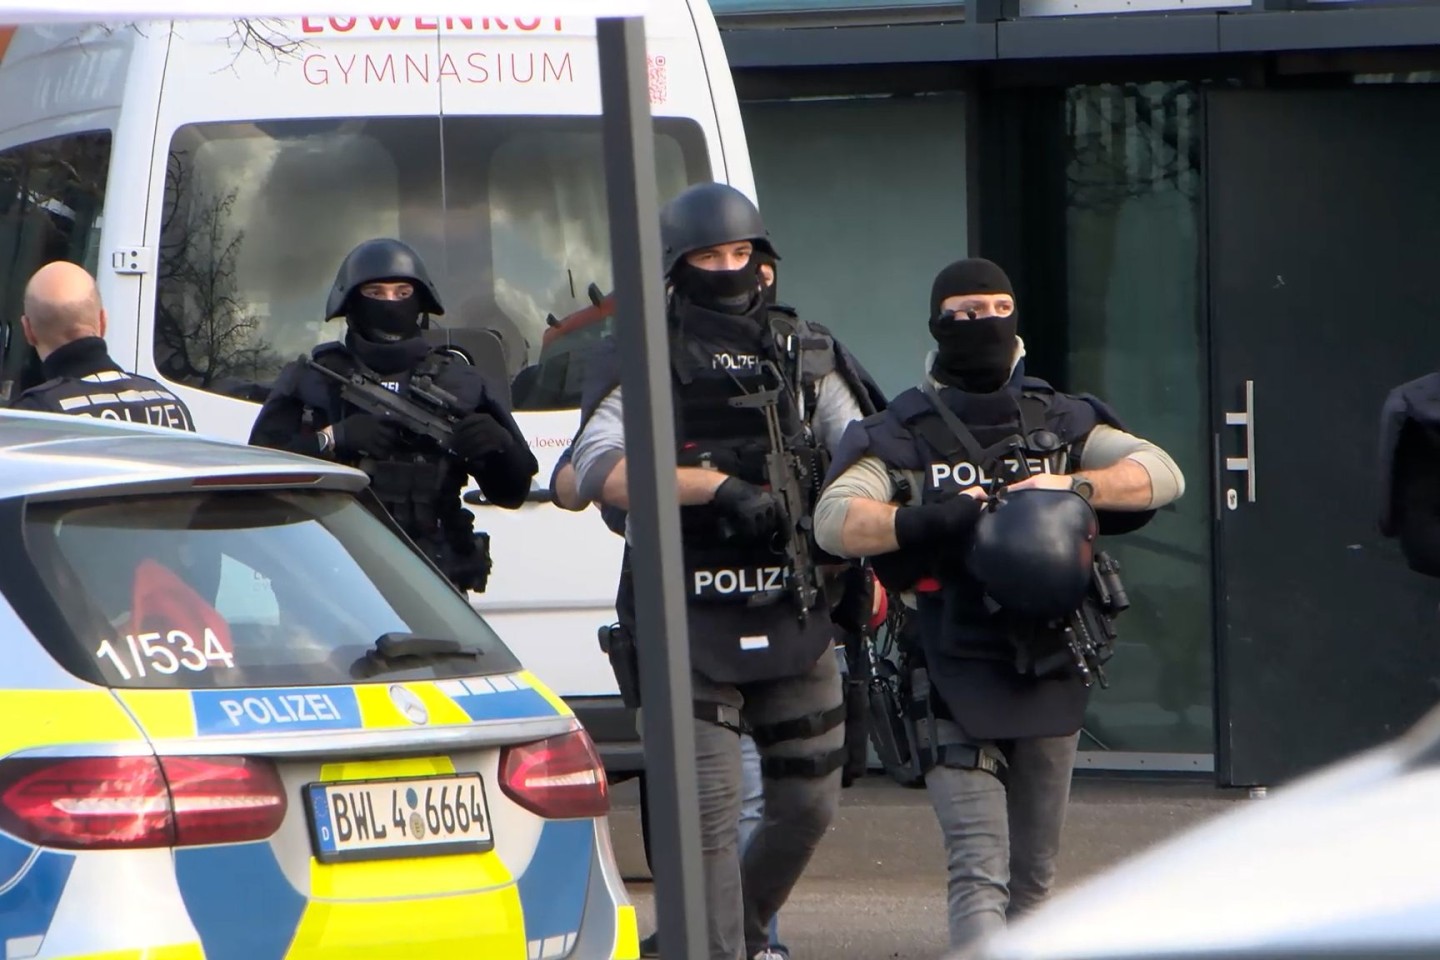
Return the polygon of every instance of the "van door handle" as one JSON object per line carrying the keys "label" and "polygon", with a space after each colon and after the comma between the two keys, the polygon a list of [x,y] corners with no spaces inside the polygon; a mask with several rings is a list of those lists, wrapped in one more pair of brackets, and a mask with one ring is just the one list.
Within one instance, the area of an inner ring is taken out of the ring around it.
{"label": "van door handle", "polygon": [[1246,472],[1247,502],[1256,503],[1255,423],[1254,384],[1253,380],[1245,380],[1244,385],[1244,411],[1225,411],[1225,425],[1242,427],[1245,432],[1245,457],[1227,457],[1225,461],[1227,471]]}

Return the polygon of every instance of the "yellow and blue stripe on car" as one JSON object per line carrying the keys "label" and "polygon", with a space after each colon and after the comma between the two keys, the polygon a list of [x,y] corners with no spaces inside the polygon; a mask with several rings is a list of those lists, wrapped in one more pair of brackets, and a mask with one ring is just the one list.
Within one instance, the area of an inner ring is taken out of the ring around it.
{"label": "yellow and blue stripe on car", "polygon": [[[623,900],[618,877],[607,876],[608,837],[597,836],[597,820],[542,821],[530,856],[508,863],[498,849],[437,857],[322,864],[312,858],[304,832],[258,842],[167,850],[71,852],[37,848],[0,833],[0,940],[9,958],[58,957],[154,960],[318,960],[322,958],[409,958],[422,940],[424,955],[526,960],[639,957],[634,908]],[[116,690],[123,711],[106,690],[56,692],[70,703],[90,699],[92,707],[39,725],[28,745],[141,739],[137,723],[153,738],[169,741],[262,733],[391,729],[415,726],[397,707],[387,684],[263,690]],[[526,671],[508,676],[403,684],[426,708],[432,726],[571,714],[563,702]],[[319,780],[339,780],[455,772],[446,756],[409,759],[319,764]],[[103,863],[132,872],[128,883],[112,869],[90,869]],[[102,714],[111,717],[103,733],[90,724]],[[0,718],[8,699],[0,691]]]}

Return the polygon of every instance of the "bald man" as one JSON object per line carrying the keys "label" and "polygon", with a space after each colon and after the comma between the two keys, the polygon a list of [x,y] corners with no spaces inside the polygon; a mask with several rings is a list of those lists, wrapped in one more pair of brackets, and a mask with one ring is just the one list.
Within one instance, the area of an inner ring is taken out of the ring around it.
{"label": "bald man", "polygon": [[25,290],[22,323],[25,339],[38,352],[46,382],[23,392],[11,406],[16,409],[81,415],[195,431],[192,413],[180,399],[156,381],[125,371],[109,356],[105,342],[106,316],[94,279],[84,268],[67,261],[54,261],[42,267],[32,276]]}

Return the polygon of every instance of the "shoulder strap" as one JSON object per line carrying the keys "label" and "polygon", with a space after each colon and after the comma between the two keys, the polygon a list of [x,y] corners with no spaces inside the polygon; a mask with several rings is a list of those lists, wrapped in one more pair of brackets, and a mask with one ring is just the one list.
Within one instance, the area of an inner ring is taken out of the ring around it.
{"label": "shoulder strap", "polygon": [[1027,441],[1040,431],[1046,429],[1046,413],[1050,405],[1049,397],[1044,394],[1025,390],[1020,397],[1019,407],[1023,434]]}
{"label": "shoulder strap", "polygon": [[780,366],[788,390],[792,396],[803,402],[803,421],[807,424],[811,422],[818,399],[818,385],[815,381],[805,382],[804,373],[806,351],[833,352],[834,341],[827,331],[798,317],[793,308],[773,304],[767,311],[767,322],[771,332],[770,343],[783,361]]}

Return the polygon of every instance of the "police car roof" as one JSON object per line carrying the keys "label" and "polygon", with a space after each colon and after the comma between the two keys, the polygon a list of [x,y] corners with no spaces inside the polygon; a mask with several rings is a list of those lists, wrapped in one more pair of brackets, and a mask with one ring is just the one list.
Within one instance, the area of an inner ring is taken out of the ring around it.
{"label": "police car roof", "polygon": [[210,487],[285,486],[359,491],[369,481],[361,471],[307,457],[167,428],[118,422],[83,416],[4,410],[0,412],[0,498],[81,492],[133,491],[140,486],[154,491],[189,489],[198,479]]}

